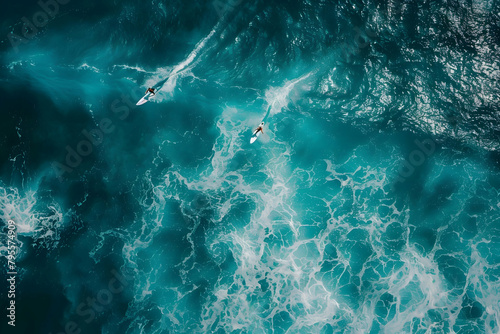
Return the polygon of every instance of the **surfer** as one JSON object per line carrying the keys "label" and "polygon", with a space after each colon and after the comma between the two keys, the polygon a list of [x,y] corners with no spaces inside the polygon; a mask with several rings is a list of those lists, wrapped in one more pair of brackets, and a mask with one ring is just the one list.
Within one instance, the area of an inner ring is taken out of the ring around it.
{"label": "surfer", "polygon": [[155,88],[148,88],[145,93],[146,95],[141,98],[136,104],[137,106],[142,105],[149,101],[156,93],[155,92]]}
{"label": "surfer", "polygon": [[264,122],[261,122],[258,127],[255,129],[251,138],[250,141],[251,144],[256,141],[261,132],[262,134],[263,132]]}

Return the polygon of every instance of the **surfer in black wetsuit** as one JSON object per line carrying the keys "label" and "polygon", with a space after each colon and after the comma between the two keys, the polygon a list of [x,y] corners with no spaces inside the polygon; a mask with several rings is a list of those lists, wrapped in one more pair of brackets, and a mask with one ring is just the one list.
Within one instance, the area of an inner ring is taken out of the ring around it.
{"label": "surfer in black wetsuit", "polygon": [[263,126],[259,125],[257,129],[255,131],[255,136],[259,131],[263,133]]}
{"label": "surfer in black wetsuit", "polygon": [[153,94],[154,95],[155,95],[154,88],[148,88],[146,92],[147,94],[149,92]]}

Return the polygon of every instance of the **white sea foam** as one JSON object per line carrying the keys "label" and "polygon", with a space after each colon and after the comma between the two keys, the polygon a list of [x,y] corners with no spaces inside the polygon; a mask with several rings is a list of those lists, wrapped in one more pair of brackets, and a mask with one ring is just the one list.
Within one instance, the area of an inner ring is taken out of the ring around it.
{"label": "white sea foam", "polygon": [[15,222],[17,235],[27,236],[32,238],[34,245],[44,246],[48,250],[58,245],[61,229],[63,228],[64,216],[60,206],[54,202],[47,204],[39,202],[36,191],[30,190],[20,192],[17,188],[1,186],[0,189],[0,206],[1,218],[5,221],[12,220]]}
{"label": "white sea foam", "polygon": [[[289,81],[285,82],[283,86],[279,87],[272,87],[267,90],[265,94],[265,98],[268,104],[271,108],[269,115],[271,116],[276,114],[280,112],[292,101],[299,98],[301,92],[298,92],[296,96],[291,96],[294,88],[312,75],[315,72],[310,72],[296,79]],[[303,87],[303,88],[307,89],[307,86]]]}
{"label": "white sea foam", "polygon": [[113,69],[118,68],[120,68],[128,70],[133,70],[137,72],[147,73],[149,72],[139,66],[121,65],[113,65]]}

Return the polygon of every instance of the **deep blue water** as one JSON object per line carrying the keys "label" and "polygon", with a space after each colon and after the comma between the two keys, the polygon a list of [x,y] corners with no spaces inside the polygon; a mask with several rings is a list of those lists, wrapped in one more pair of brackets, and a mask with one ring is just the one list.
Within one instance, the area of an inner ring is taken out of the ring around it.
{"label": "deep blue water", "polygon": [[[17,223],[16,328],[7,325],[6,310],[1,314],[1,333],[361,333],[500,333],[500,100],[500,3],[496,1],[396,1],[243,1],[63,1],[48,8],[49,16],[34,0],[2,3],[0,35],[0,209],[2,213],[2,274],[7,273],[7,220]],[[134,106],[148,86],[160,88],[156,96],[142,107]],[[265,118],[264,134],[253,144],[249,143],[252,131]],[[2,279],[0,297],[4,311],[8,302],[6,280]]]}

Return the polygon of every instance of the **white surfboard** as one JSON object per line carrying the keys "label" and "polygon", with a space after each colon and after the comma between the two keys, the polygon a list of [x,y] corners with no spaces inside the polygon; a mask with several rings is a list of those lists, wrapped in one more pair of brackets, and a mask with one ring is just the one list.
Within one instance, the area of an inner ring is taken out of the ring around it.
{"label": "white surfboard", "polygon": [[150,98],[155,95],[156,94],[154,94],[150,92],[148,92],[145,96],[140,99],[140,100],[135,104],[139,106],[144,104],[149,101]]}
{"label": "white surfboard", "polygon": [[[257,132],[257,128],[256,131],[255,129],[250,140],[250,144],[254,143],[262,132],[262,131]],[[259,126],[259,127],[263,127],[264,126],[264,122],[261,122]]]}

